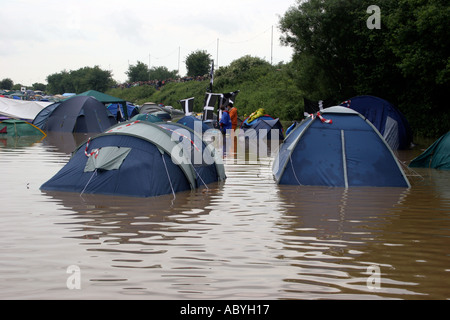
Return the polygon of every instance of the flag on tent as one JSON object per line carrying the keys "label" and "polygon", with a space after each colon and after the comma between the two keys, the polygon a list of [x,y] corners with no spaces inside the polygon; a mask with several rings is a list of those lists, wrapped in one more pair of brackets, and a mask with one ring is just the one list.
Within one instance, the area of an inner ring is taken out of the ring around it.
{"label": "flag on tent", "polygon": [[214,60],[212,60],[210,75],[210,92],[212,92],[213,85],[214,79]]}
{"label": "flag on tent", "polygon": [[211,93],[207,92],[205,98],[205,102],[203,110],[203,120],[213,120],[214,118],[214,105],[216,104],[217,100],[220,96],[220,94]]}
{"label": "flag on tent", "polygon": [[323,109],[330,107],[335,105],[331,99],[330,99],[314,101],[304,98],[304,114],[305,116],[309,116],[311,114],[315,114],[318,112],[323,111]]}
{"label": "flag on tent", "polygon": [[219,105],[221,106],[223,105],[227,106],[230,101],[234,103],[236,99],[237,94],[241,91],[237,90],[236,91],[227,93],[224,93],[220,95],[220,101]]}
{"label": "flag on tent", "polygon": [[190,115],[193,111],[194,101],[194,97],[193,97],[185,99],[179,101],[181,105],[182,110],[184,111],[185,115]]}

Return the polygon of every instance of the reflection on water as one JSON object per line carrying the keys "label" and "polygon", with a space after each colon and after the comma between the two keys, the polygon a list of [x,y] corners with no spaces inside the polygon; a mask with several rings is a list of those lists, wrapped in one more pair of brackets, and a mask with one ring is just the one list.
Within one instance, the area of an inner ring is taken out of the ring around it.
{"label": "reflection on water", "polygon": [[[0,268],[1,298],[114,299],[414,299],[450,299],[450,290],[446,285],[450,272],[448,251],[450,230],[450,173],[433,170],[417,170],[412,189],[392,188],[337,188],[275,185],[271,175],[272,157],[264,157],[256,165],[234,161],[231,155],[225,162],[228,180],[197,190],[149,199],[42,192],[38,188],[66,163],[73,148],[89,137],[53,137],[20,149],[7,149],[0,146],[0,174],[9,185],[0,194],[2,203]],[[66,284],[68,278],[67,267],[77,265],[81,271],[81,290],[69,290]],[[406,162],[413,158],[414,154],[406,154],[402,160]]]}

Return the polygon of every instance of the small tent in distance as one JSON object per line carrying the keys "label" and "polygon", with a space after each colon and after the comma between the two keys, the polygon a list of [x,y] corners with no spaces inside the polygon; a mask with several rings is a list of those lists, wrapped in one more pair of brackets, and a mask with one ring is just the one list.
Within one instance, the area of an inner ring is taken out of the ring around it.
{"label": "small tent in distance", "polygon": [[116,123],[115,117],[111,114],[103,104],[94,98],[89,96],[75,96],[66,100],[51,105],[43,109],[32,122],[42,130],[47,131],[81,133],[99,133],[104,131]]}
{"label": "small tent in distance", "polygon": [[251,139],[277,139],[281,141],[284,139],[283,127],[279,119],[276,119],[269,115],[265,113],[264,109],[260,108],[244,120],[241,125],[239,135],[243,136],[244,135]]}
{"label": "small tent in distance", "polygon": [[198,133],[203,133],[210,129],[210,126],[200,119],[199,119],[192,115],[186,115],[177,121],[177,123],[181,124],[190,128]]}
{"label": "small tent in distance", "polygon": [[417,157],[413,159],[409,165],[409,167],[418,168],[431,168],[445,170],[450,170],[450,131],[438,139],[428,148],[421,154]]}
{"label": "small tent in distance", "polygon": [[8,120],[0,121],[0,136],[3,135],[20,137],[23,136],[34,136],[45,137],[46,133],[42,131],[42,130],[31,123],[22,120],[10,119]]}
{"label": "small tent in distance", "polygon": [[[120,108],[123,112],[123,113],[125,120],[129,120],[129,113],[127,109],[127,103],[125,100],[115,97],[109,95],[95,90],[89,90],[77,95],[78,96],[88,96],[92,97],[96,99],[105,105],[105,107],[110,104],[120,104],[122,108]],[[116,116],[116,113],[112,115]]]}

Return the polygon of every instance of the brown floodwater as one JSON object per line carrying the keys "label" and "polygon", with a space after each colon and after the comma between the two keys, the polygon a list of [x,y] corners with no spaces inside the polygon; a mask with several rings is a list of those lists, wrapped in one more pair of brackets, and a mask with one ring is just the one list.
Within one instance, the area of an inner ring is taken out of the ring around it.
{"label": "brown floodwater", "polygon": [[[339,188],[275,185],[270,168],[274,159],[269,155],[249,164],[229,159],[225,163],[227,180],[195,191],[147,199],[50,192],[42,192],[39,187],[67,163],[71,151],[87,137],[47,136],[43,141],[8,139],[0,140],[0,175],[2,179],[0,223],[0,299],[319,299],[450,299],[450,172],[426,169],[406,170],[412,185],[411,189],[395,188]],[[398,153],[399,159],[406,164],[421,152],[420,148]]]}

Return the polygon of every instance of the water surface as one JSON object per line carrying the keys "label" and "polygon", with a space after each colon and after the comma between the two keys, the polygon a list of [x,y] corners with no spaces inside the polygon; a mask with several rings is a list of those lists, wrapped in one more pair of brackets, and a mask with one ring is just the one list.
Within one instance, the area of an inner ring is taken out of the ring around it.
{"label": "water surface", "polygon": [[[275,185],[271,172],[272,159],[269,155],[252,164],[225,161],[227,180],[196,191],[147,199],[80,194],[40,192],[39,187],[65,165],[73,149],[87,136],[50,136],[41,141],[0,141],[0,173],[2,180],[0,219],[0,299],[317,299],[450,299],[449,281],[450,277],[449,249],[450,245],[450,172],[425,169],[408,170],[413,188],[337,188]],[[80,287],[70,290],[68,284],[71,265],[79,268]],[[406,163],[421,152],[417,150],[399,153],[399,158]]]}

